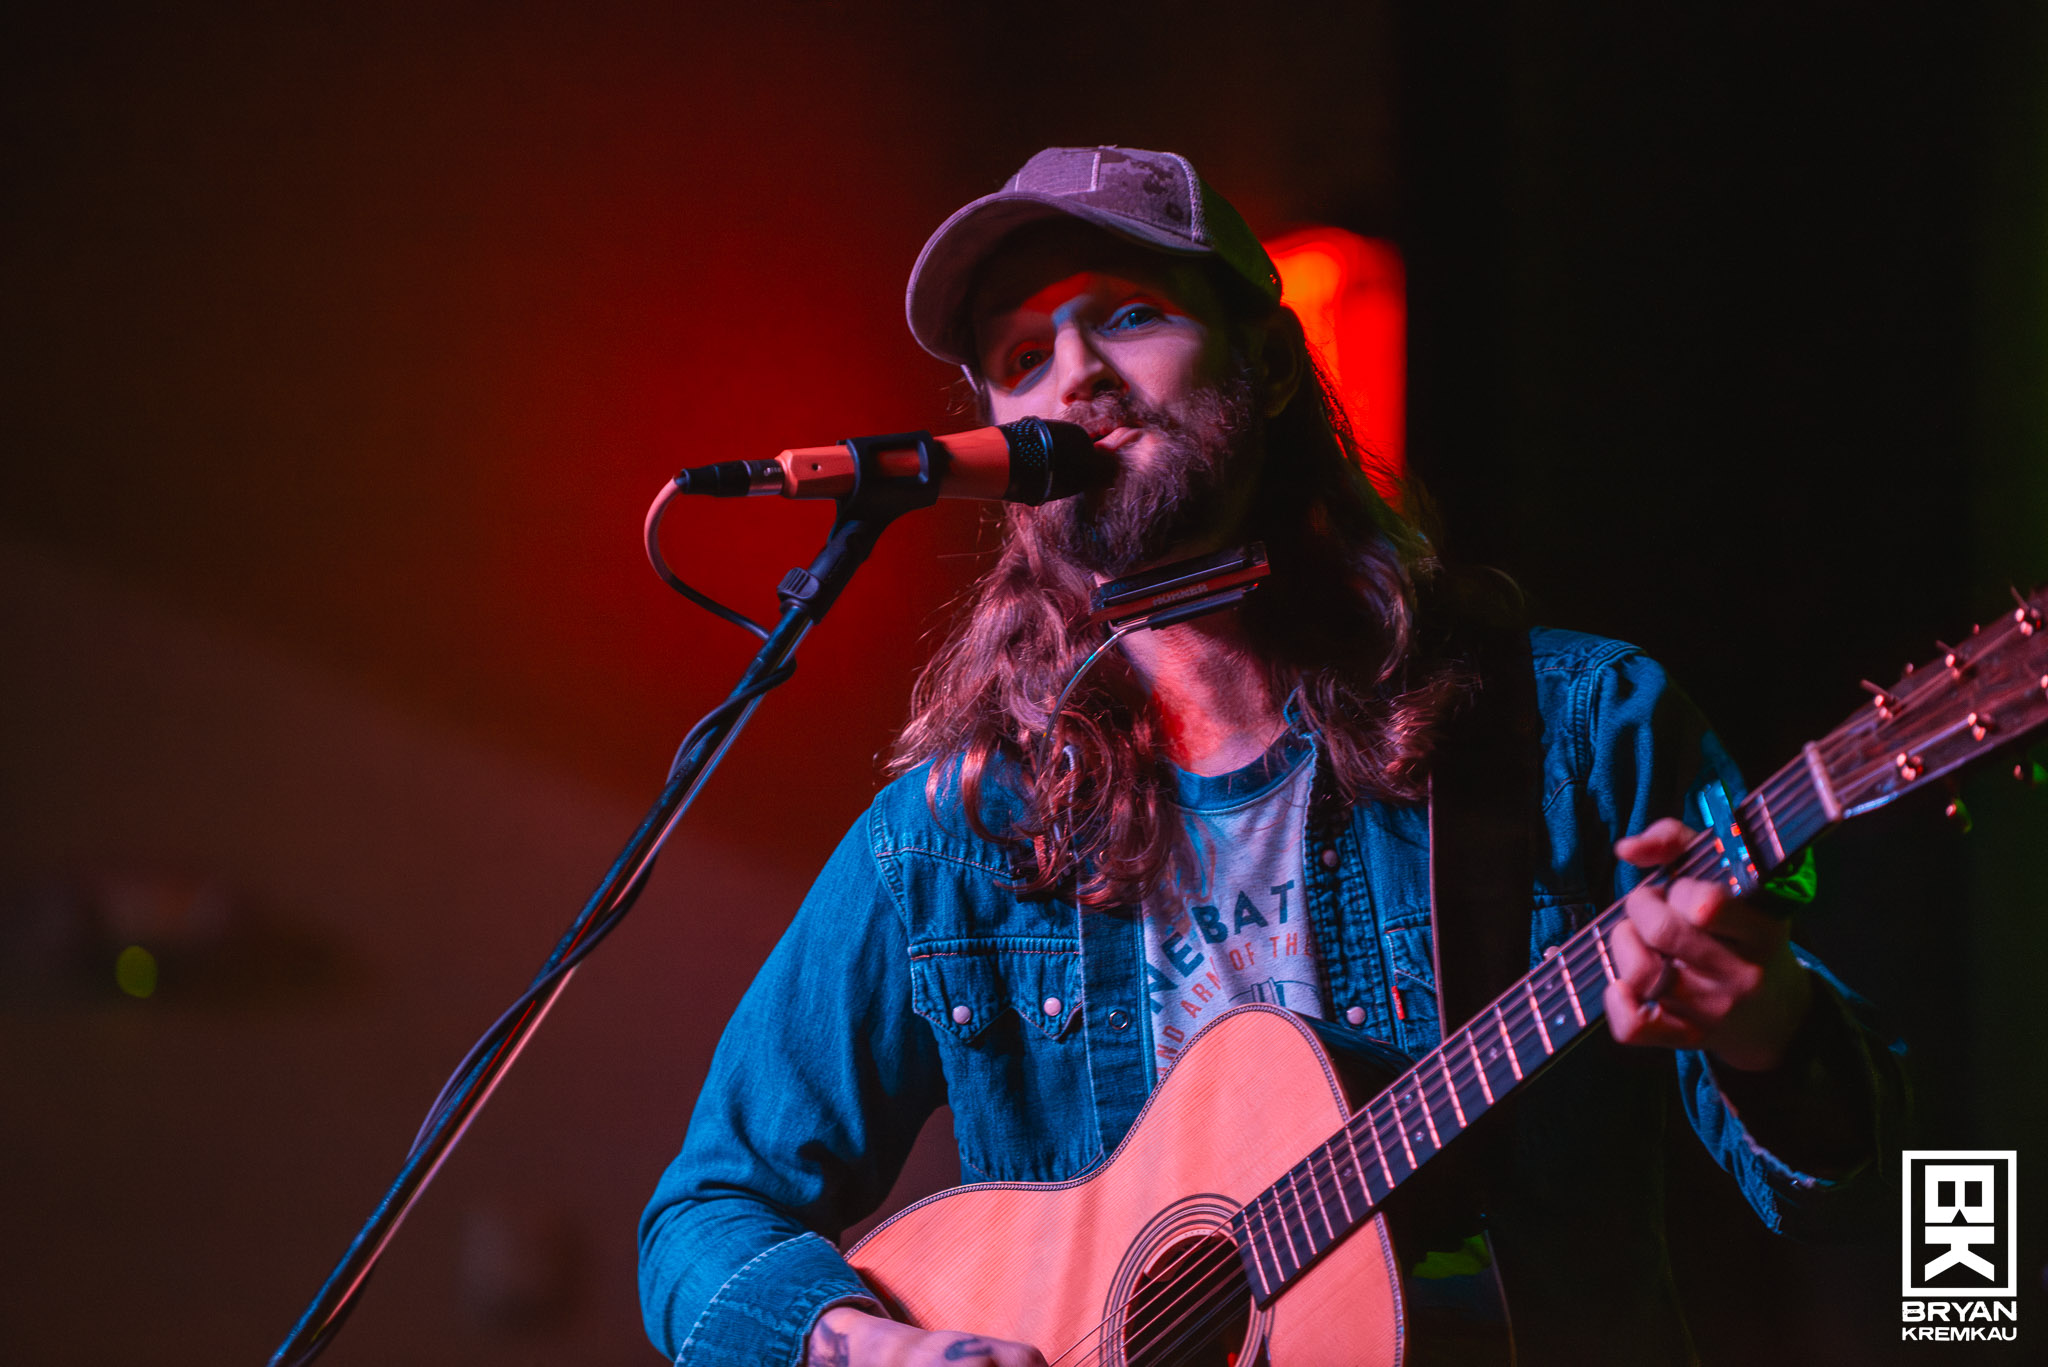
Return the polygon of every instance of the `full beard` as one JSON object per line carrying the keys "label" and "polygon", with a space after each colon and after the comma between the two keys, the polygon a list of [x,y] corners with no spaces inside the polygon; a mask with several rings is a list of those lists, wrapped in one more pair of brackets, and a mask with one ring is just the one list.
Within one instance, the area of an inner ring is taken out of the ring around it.
{"label": "full beard", "polygon": [[1153,441],[1152,458],[1142,467],[1126,466],[1109,487],[1018,513],[1017,533],[1037,539],[1041,552],[1107,578],[1119,578],[1147,562],[1161,559],[1174,546],[1217,531],[1236,495],[1240,474],[1255,468],[1262,431],[1255,419],[1249,379],[1236,374],[1217,385],[1196,392],[1170,408],[1152,407],[1121,393],[1066,407],[1057,418],[1082,425],[1143,427]]}

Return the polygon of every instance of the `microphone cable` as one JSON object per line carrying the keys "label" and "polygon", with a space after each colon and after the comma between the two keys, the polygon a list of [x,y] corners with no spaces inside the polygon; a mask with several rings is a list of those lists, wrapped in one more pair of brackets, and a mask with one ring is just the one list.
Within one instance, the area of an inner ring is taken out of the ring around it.
{"label": "microphone cable", "polygon": [[647,557],[657,575],[671,588],[693,603],[716,616],[748,631],[758,639],[765,641],[770,633],[769,629],[738,610],[727,606],[683,581],[666,562],[659,544],[659,525],[669,505],[683,489],[672,479],[663,486],[648,509],[644,522],[644,540]]}

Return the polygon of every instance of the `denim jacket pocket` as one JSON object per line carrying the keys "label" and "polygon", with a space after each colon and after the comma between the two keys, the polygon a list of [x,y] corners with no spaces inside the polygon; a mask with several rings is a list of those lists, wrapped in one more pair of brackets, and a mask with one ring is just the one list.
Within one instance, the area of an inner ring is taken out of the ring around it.
{"label": "denim jacket pocket", "polygon": [[976,1041],[1008,1011],[1044,1039],[1061,1039],[1079,1013],[1081,988],[1079,951],[1067,943],[1035,940],[942,941],[915,948],[910,955],[912,1008],[941,1035],[966,1044]]}
{"label": "denim jacket pocket", "polygon": [[954,1113],[955,1140],[965,1169],[991,1180],[1053,1181],[1069,1178],[1100,1157],[1101,1145],[1090,1114],[1093,1093],[1080,1031],[1071,1028],[1081,1009],[1080,957],[1074,942],[1025,936],[925,942],[910,951],[911,1007],[934,1031]]}
{"label": "denim jacket pocket", "polygon": [[1440,1042],[1436,991],[1433,936],[1426,907],[1419,915],[1392,918],[1384,936],[1390,985],[1396,995],[1395,1042],[1404,1053],[1420,1054]]}

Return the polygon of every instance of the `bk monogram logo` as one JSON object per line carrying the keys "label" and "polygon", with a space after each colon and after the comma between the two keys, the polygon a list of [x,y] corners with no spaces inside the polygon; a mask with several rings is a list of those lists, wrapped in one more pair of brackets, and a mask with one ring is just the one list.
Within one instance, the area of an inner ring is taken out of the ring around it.
{"label": "bk monogram logo", "polygon": [[1903,1294],[1908,1297],[2016,1296],[2017,1244],[2015,1233],[2017,1202],[2016,1151],[1908,1151],[1903,1151]]}

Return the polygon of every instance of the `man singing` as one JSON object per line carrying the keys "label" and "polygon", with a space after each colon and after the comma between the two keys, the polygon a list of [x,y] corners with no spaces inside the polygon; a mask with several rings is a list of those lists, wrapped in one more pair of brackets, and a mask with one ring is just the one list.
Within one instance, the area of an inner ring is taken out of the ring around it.
{"label": "man singing", "polygon": [[[1082,424],[1118,466],[1107,489],[1037,508],[1011,507],[1001,551],[920,681],[889,784],[841,844],[725,1031],[684,1142],[641,1223],[641,1287],[649,1334],[678,1363],[1042,1363],[1037,1348],[978,1336],[974,1324],[917,1328],[891,1321],[833,1242],[884,1199],[928,1114],[950,1103],[964,1182],[1070,1180],[1106,1160],[1199,1028],[1232,1005],[1266,1001],[1414,1056],[1440,1042],[1431,923],[1430,780],[1439,738],[1491,683],[1459,644],[1506,606],[1437,565],[1427,539],[1376,495],[1267,256],[1238,214],[1177,155],[1106,147],[1041,151],[1002,190],[960,209],[929,240],[908,284],[909,326],[928,352],[961,366],[990,422],[1037,416]],[[1859,1023],[1851,999],[1789,945],[1784,918],[1718,884],[1679,878],[1661,891],[1639,881],[1685,848],[1687,794],[1712,780],[1743,790],[1723,751],[1655,663],[1621,642],[1536,629],[1518,667],[1532,680],[1540,762],[1525,803],[1533,832],[1524,971],[1619,896],[1630,894],[1603,1003],[1614,1040],[1561,1065],[1502,1118],[1505,1184],[1485,1202],[1487,1241],[1506,1288],[1521,1362],[1685,1363],[1693,1359],[1662,1245],[1660,1144],[1672,1100],[1770,1228],[1822,1236],[1889,1209],[1885,1158],[1904,1100],[1896,1058]],[[1255,540],[1268,548],[1273,577],[1240,608],[1125,639],[1048,715],[1103,631],[1086,625],[1090,589],[1133,571]],[[1233,1104],[1258,1106],[1257,1077]]]}

